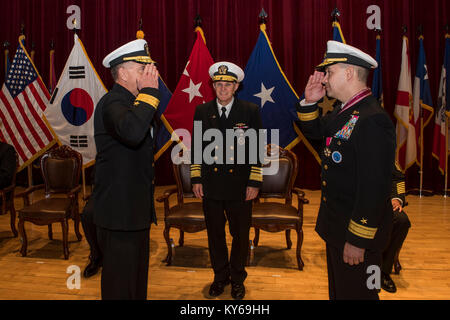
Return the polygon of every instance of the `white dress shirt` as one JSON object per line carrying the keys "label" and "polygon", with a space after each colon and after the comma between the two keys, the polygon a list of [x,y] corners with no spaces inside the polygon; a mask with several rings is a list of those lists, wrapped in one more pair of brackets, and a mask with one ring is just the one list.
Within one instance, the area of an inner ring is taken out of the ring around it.
{"label": "white dress shirt", "polygon": [[226,108],[225,115],[228,119],[229,114],[231,110],[231,108],[234,102],[234,97],[233,97],[230,103],[224,106],[222,106],[219,102],[217,98],[216,100],[218,108],[218,110],[219,118],[222,114],[222,107],[224,107]]}

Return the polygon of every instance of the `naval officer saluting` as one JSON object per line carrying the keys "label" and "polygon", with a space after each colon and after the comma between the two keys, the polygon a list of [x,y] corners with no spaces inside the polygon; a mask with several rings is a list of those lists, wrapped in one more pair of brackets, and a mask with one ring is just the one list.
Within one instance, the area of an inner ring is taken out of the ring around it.
{"label": "naval officer saluting", "polygon": [[101,289],[102,299],[146,299],[147,291],[149,256],[149,233],[151,223],[156,221],[153,195],[154,191],[153,180],[154,176],[153,159],[153,151],[154,139],[152,135],[151,124],[159,104],[158,71],[150,58],[146,40],[139,39],[130,42],[111,52],[103,61],[104,66],[111,69],[111,73],[115,83],[112,89],[100,99],[95,111],[94,128],[97,152],[95,181],[93,194],[94,206],[94,222],[97,227],[97,236],[102,255],[102,266]]}
{"label": "naval officer saluting", "polygon": [[[366,84],[370,69],[377,67],[377,62],[369,55],[354,47],[335,41],[328,41],[327,50],[324,61],[317,67],[318,71],[311,75],[305,89],[305,98],[298,107],[301,131],[310,139],[322,139],[323,145],[320,153],[322,166],[322,196],[316,226],[316,230],[326,243],[327,261],[330,299],[378,299],[377,289],[367,285],[368,277],[373,273],[368,266],[381,266],[381,254],[389,237],[392,221],[392,208],[390,196],[395,153],[395,129],[388,115],[380,105]],[[317,102],[326,95],[342,102],[327,116],[319,117]]]}

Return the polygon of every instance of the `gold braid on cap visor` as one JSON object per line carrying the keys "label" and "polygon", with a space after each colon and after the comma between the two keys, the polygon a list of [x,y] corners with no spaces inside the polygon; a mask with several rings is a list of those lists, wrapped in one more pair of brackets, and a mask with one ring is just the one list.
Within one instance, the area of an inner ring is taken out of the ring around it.
{"label": "gold braid on cap visor", "polygon": [[216,75],[214,76],[213,76],[212,80],[215,81],[237,81],[237,78],[229,75]]}
{"label": "gold braid on cap visor", "polygon": [[147,56],[135,56],[133,57],[125,57],[124,56],[123,61],[134,61],[142,63],[154,63],[156,62],[149,57]]}
{"label": "gold braid on cap visor", "polygon": [[332,63],[341,62],[346,62],[347,60],[347,58],[326,58],[322,63],[317,66],[318,67],[320,67],[328,65]]}

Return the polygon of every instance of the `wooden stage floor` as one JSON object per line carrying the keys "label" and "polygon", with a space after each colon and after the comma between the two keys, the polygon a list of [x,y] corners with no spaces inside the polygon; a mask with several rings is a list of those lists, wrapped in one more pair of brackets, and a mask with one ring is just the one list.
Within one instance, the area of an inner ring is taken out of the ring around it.
{"label": "wooden stage floor", "polygon": [[[9,214],[0,216],[0,299],[23,300],[88,300],[100,298],[100,274],[88,279],[81,278],[81,289],[67,289],[67,280],[70,274],[66,273],[68,266],[78,266],[82,272],[88,261],[89,248],[85,238],[80,242],[76,241],[72,220],[69,225],[69,260],[63,260],[61,227],[57,225],[53,226],[54,240],[48,239],[46,226],[37,226],[30,223],[25,224],[29,241],[27,257],[22,257],[19,252],[21,244],[19,238],[13,238],[9,225]],[[291,233],[293,248],[287,251],[284,233],[269,233],[261,231],[259,247],[255,249],[254,265],[247,268],[248,277],[245,283],[247,291],[245,300],[328,300],[328,288],[326,268],[325,245],[315,232],[314,227],[321,192],[305,190],[310,203],[304,207],[304,240],[302,250],[302,256],[305,266],[303,271],[298,271],[295,256],[296,232]],[[379,294],[382,300],[413,299],[450,299],[450,200],[439,196],[428,197],[408,196],[409,205],[406,209],[411,221],[412,225],[400,255],[400,259],[403,269],[399,275],[391,275],[399,289],[394,295],[383,291]],[[207,293],[213,277],[208,255],[206,231],[192,234],[186,233],[184,247],[178,247],[178,230],[172,228],[171,235],[176,245],[173,266],[167,267],[162,261],[168,251],[163,237],[164,215],[162,204],[156,203],[159,226],[152,226],[150,238],[150,258],[148,300],[201,300],[210,299]],[[231,299],[228,285],[224,294],[215,299]],[[161,195],[169,186],[157,187],[156,196]],[[23,206],[21,199],[16,199],[16,209]],[[34,195],[36,199],[42,197],[42,193]],[[176,197],[172,196],[170,201],[175,202]],[[231,240],[228,235],[229,248]],[[80,201],[81,208],[85,205]]]}

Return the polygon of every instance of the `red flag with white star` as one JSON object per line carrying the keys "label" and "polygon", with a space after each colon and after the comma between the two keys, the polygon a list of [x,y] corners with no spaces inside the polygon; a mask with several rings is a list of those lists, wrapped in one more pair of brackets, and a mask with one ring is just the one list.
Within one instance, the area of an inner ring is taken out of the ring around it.
{"label": "red flag with white star", "polygon": [[[196,27],[197,38],[188,61],[175,90],[163,114],[166,120],[165,125],[171,134],[174,130],[183,129],[189,131],[192,136],[193,120],[196,106],[212,100],[215,96],[212,87],[210,77],[208,72],[209,68],[214,62],[210,54],[206,45],[203,31],[200,27]],[[190,141],[185,140],[184,143],[187,148],[190,149]]]}

